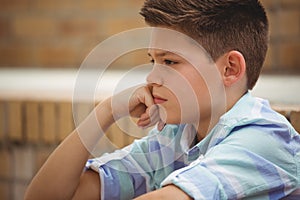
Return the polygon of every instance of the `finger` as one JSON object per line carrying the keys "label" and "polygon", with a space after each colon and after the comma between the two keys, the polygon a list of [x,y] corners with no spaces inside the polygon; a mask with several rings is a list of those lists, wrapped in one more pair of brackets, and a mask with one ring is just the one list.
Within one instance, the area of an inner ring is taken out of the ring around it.
{"label": "finger", "polygon": [[134,109],[130,111],[130,116],[134,117],[139,118],[141,117],[141,113],[144,113],[147,108],[146,107],[144,104],[139,104],[139,105],[134,108]]}
{"label": "finger", "polygon": [[151,118],[149,119],[153,118],[153,120],[155,119],[158,114],[158,109],[156,105],[152,105],[149,109],[148,107],[145,112],[141,114],[140,118],[139,116],[140,120],[144,120],[148,118]]}
{"label": "finger", "polygon": [[142,114],[146,112],[148,112],[147,109],[154,105],[153,97],[152,96],[151,91],[148,86],[144,86],[139,88],[138,88],[131,97],[130,101],[129,106],[130,115],[134,117],[141,117]]}
{"label": "finger", "polygon": [[158,122],[157,129],[160,131],[162,131],[166,124],[162,121],[161,120]]}
{"label": "finger", "polygon": [[149,108],[154,105],[154,102],[152,94],[151,89],[149,86],[145,86],[144,88],[143,86],[143,90],[139,95],[139,101],[144,104]]}
{"label": "finger", "polygon": [[148,110],[147,108],[146,112],[149,113],[150,119],[151,120],[150,125],[152,126],[156,124],[160,119],[159,110],[157,105],[155,105],[151,106]]}
{"label": "finger", "polygon": [[158,113],[154,113],[154,114],[150,116],[146,113],[145,113],[139,118],[138,122],[138,125],[149,125],[147,124],[153,125],[157,123],[159,121],[159,117]]}
{"label": "finger", "polygon": [[143,120],[139,120],[137,123],[138,126],[142,128],[148,127],[148,125],[149,125],[151,121],[149,117],[148,119]]}
{"label": "finger", "polygon": [[142,121],[149,119],[150,121],[150,117],[147,113],[143,113],[140,117],[139,120]]}
{"label": "finger", "polygon": [[153,114],[149,115],[146,113],[142,114],[140,118],[137,123],[139,125],[137,126],[145,127],[149,127],[154,125],[160,120],[159,116],[159,112],[158,111],[154,109],[154,111],[152,111],[148,112]]}

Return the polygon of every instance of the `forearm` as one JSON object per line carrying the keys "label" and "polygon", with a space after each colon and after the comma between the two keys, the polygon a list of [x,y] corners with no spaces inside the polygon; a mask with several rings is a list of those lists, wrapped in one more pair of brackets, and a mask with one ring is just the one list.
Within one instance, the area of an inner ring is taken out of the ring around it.
{"label": "forearm", "polygon": [[36,175],[30,184],[26,192],[25,199],[39,199],[43,196],[43,199],[70,199],[72,196],[79,182],[79,178],[83,169],[83,163],[85,163],[89,155],[89,154],[80,140],[77,133],[75,131],[63,141],[57,149],[53,152],[45,163]]}
{"label": "forearm", "polygon": [[[91,150],[101,136],[101,132],[105,132],[108,127],[113,123],[109,103],[105,102],[102,104],[98,105],[95,109],[80,126],[69,135],[57,148],[50,156],[46,162],[32,181],[27,190],[25,197],[25,199],[39,199],[43,196],[43,199],[71,199],[74,194],[79,183],[80,177]],[[98,120],[98,116],[102,116],[100,120]]]}

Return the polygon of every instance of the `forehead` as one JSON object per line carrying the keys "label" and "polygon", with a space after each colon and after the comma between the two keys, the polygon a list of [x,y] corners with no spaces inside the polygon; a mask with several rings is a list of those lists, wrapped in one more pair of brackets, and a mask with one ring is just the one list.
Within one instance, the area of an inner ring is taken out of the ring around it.
{"label": "forehead", "polygon": [[153,56],[161,55],[165,55],[169,54],[174,55],[178,55],[183,57],[187,60],[193,61],[196,57],[197,58],[202,60],[209,57],[206,52],[198,42],[186,35],[180,32],[171,29],[159,28],[153,28],[150,37],[149,54]]}
{"label": "forehead", "polygon": [[151,34],[150,39],[150,43],[149,48],[156,49],[161,49],[172,52],[179,52],[185,49],[189,49],[196,45],[196,42],[191,38],[177,31],[170,29],[158,28],[154,28]]}

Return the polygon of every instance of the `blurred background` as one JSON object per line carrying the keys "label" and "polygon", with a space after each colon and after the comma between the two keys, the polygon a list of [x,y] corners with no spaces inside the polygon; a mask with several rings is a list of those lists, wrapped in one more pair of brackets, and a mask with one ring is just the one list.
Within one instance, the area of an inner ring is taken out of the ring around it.
{"label": "blurred background", "polygon": [[[77,71],[83,61],[91,50],[102,41],[115,34],[134,28],[145,27],[142,17],[138,13],[143,1],[139,0],[105,0],[0,0],[0,199],[23,199],[24,192],[29,181],[60,141],[75,128],[72,112],[72,93]],[[299,109],[300,101],[299,93],[300,80],[300,0],[261,0],[267,11],[269,17],[271,30],[270,47],[264,67],[262,77],[259,81],[257,87],[253,92],[259,96],[269,98],[273,106],[290,120],[299,131],[300,117]],[[110,83],[118,80],[122,73],[138,63],[148,63],[148,58],[145,52],[137,52],[134,54],[125,56],[113,63],[107,83],[107,91],[113,88]],[[108,132],[108,137],[116,146],[121,147],[131,142],[135,137],[126,135],[119,131],[117,126],[113,126]],[[80,121],[95,106],[81,101],[73,109],[77,110],[76,118]],[[108,53],[113,49],[107,48]],[[121,122],[126,126],[127,122]]]}
{"label": "blurred background", "polygon": [[[42,0],[0,0],[0,67],[45,68],[78,68],[85,57],[97,44],[112,35],[132,28],[143,27],[144,23],[138,13],[143,1],[141,0],[130,0],[126,1],[116,0],[105,1],[95,0],[54,0],[50,1]],[[299,73],[299,65],[300,59],[298,55],[300,51],[299,36],[300,32],[299,11],[299,1],[295,0],[261,0],[267,9],[270,21],[271,35],[270,49],[264,69],[265,72],[279,73]],[[119,65],[120,69],[127,65]]]}

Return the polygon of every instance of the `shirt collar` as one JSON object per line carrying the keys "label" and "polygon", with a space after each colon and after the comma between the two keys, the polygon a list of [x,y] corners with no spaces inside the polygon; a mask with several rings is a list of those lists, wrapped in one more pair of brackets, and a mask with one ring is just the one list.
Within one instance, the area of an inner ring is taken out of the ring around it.
{"label": "shirt collar", "polygon": [[261,117],[262,108],[269,105],[268,101],[258,98],[253,97],[248,91],[246,94],[241,97],[229,111],[222,115],[219,121],[206,137],[197,144],[193,147],[190,151],[195,151],[194,148],[199,148],[200,154],[205,154],[208,149],[216,145],[226,138],[231,132],[235,127],[244,125],[254,123],[260,119]]}

